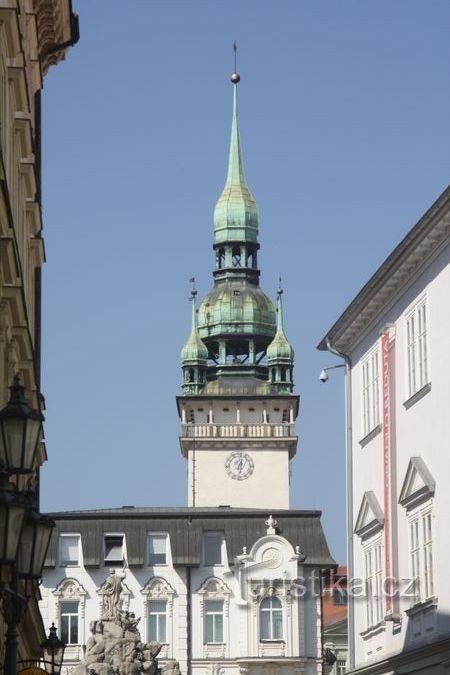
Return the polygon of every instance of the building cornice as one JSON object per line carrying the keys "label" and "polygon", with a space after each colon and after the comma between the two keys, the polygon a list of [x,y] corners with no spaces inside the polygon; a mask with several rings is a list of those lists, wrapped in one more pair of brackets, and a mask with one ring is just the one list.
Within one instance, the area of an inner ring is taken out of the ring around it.
{"label": "building cornice", "polygon": [[423,266],[440,248],[450,236],[450,185],[444,191],[430,208],[388,257],[337,320],[318,345],[319,350],[327,350],[329,344],[340,352],[348,353],[359,338],[381,312],[414,277]]}
{"label": "building cornice", "polygon": [[[34,0],[34,6],[36,17],[36,23],[38,39],[38,43],[39,59],[41,63],[42,73],[45,74],[51,65],[56,65],[60,60],[64,59],[67,49],[72,38],[72,13],[71,0]],[[66,47],[57,48],[65,44]]]}

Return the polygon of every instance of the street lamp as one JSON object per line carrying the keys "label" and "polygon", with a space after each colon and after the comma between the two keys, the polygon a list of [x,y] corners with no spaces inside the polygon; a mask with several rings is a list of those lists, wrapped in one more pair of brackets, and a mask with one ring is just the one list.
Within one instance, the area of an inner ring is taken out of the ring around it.
{"label": "street lamp", "polygon": [[15,374],[10,390],[10,399],[7,404],[0,412],[0,461],[10,473],[32,473],[36,467],[36,456],[42,437],[42,424],[44,420],[42,413],[29,407],[25,398],[25,388],[20,382],[19,374]]}
{"label": "street lamp", "polygon": [[66,644],[57,636],[57,630],[53,622],[49,630],[48,638],[42,643],[41,647],[43,650],[45,670],[51,675],[58,675],[61,670]]}
{"label": "street lamp", "polygon": [[33,474],[37,468],[37,455],[42,437],[42,425],[44,418],[41,412],[28,407],[25,397],[25,390],[17,374],[10,388],[10,399],[7,404],[0,412],[0,564],[9,567],[8,585],[1,584],[2,610],[7,627],[5,645],[4,675],[16,675],[17,665],[18,628],[27,606],[27,598],[19,592],[19,579],[30,580],[38,580],[42,575],[42,571],[52,529],[54,523],[50,518],[39,513],[36,503],[36,495],[30,491],[26,493],[20,491],[9,480],[11,476]]}
{"label": "street lamp", "polygon": [[37,580],[42,576],[42,572],[52,532],[55,525],[54,520],[47,516],[41,514],[34,508],[29,508],[26,513],[24,520],[23,529],[18,548],[17,565],[18,573],[19,577],[28,580]]}

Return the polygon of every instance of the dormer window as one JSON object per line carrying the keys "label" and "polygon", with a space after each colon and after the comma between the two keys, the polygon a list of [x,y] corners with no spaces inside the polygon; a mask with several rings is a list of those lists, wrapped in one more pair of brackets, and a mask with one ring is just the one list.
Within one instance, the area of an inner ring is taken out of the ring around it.
{"label": "dormer window", "polygon": [[221,534],[209,533],[204,536],[203,546],[204,544],[204,565],[208,566],[223,565],[222,554],[222,548],[223,538]]}
{"label": "dormer window", "polygon": [[166,534],[149,534],[147,540],[147,563],[154,566],[167,564],[167,547],[168,539]]}
{"label": "dormer window", "polygon": [[113,564],[118,565],[122,565],[125,559],[124,552],[124,535],[105,535],[104,540],[104,560],[105,564],[109,565]]}
{"label": "dormer window", "polygon": [[59,540],[59,565],[65,567],[75,567],[80,565],[80,536],[77,534],[61,534]]}

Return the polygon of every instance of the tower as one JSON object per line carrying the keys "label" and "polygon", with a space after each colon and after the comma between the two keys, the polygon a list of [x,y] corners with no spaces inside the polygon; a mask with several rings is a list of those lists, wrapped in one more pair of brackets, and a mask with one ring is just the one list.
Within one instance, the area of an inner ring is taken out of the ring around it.
{"label": "tower", "polygon": [[193,311],[191,332],[181,355],[183,374],[183,394],[177,397],[181,428],[180,444],[182,453],[188,462],[188,506],[214,506],[225,505],[249,508],[289,508],[289,463],[296,453],[297,439],[293,425],[298,413],[299,397],[293,393],[293,368],[294,352],[284,333],[281,287],[278,292],[277,309],[259,286],[258,250],[258,217],[256,204],[245,181],[238,121],[238,74],[233,72],[233,110],[231,135],[226,183],[214,210],[214,238],[215,268],[213,272],[214,285],[196,310],[196,290],[192,296]]}

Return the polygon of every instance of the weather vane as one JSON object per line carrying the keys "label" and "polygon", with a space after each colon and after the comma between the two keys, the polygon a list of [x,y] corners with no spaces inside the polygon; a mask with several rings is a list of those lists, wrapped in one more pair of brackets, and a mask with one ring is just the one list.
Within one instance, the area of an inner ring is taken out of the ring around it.
{"label": "weather vane", "polygon": [[197,294],[197,291],[195,287],[195,277],[191,277],[189,280],[189,283],[193,284],[192,285],[190,300],[193,300]]}

